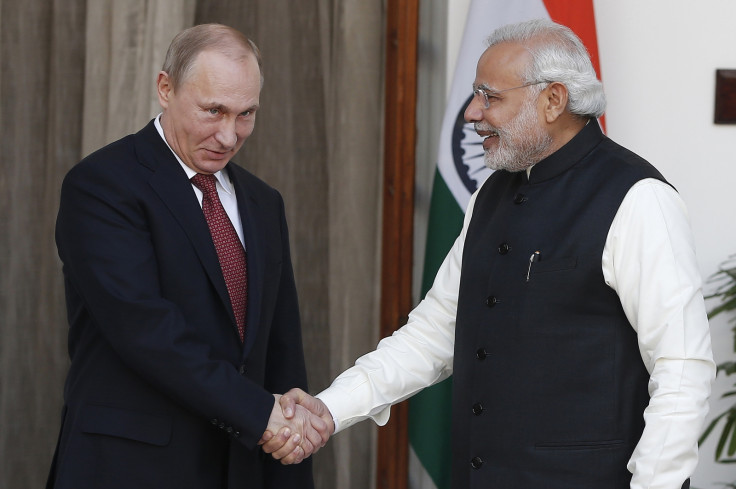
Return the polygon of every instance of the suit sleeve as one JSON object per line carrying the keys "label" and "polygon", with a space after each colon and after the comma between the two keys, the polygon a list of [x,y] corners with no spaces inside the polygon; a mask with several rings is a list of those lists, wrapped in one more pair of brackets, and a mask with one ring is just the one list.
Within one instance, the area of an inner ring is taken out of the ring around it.
{"label": "suit sleeve", "polygon": [[123,364],[184,407],[207,418],[225,420],[239,432],[240,442],[253,449],[265,429],[274,401],[272,395],[256,383],[239,374],[237,368],[199,334],[183,315],[179,306],[164,297],[159,276],[159,252],[155,246],[142,193],[146,190],[129,173],[140,170],[120,165],[111,170],[111,165],[87,164],[82,163],[70,172],[63,184],[56,236],[59,253],[63,263],[67,288],[77,301],[68,300],[70,324],[70,353],[74,356],[76,348],[88,348],[87,355],[94,355],[95,341],[88,338],[98,334],[113,350]]}

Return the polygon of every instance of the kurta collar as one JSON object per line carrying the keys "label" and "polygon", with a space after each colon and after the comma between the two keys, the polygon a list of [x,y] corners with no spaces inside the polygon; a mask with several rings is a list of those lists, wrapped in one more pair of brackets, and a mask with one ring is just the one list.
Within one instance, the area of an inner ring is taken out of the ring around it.
{"label": "kurta collar", "polygon": [[[571,140],[553,154],[542,160],[533,167],[527,178],[530,184],[538,183],[555,177],[563,173],[575,165],[596,147],[605,137],[601,130],[599,123],[595,120],[590,120],[579,133],[574,136]],[[524,172],[525,176],[528,172]]]}

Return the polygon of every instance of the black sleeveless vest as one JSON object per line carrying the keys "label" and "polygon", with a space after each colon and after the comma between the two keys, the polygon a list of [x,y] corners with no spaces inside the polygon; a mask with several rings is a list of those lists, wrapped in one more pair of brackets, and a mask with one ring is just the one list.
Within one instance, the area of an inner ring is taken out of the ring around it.
{"label": "black sleeveless vest", "polygon": [[453,384],[453,489],[628,489],[631,475],[625,467],[643,430],[643,412],[648,402],[648,374],[639,355],[636,334],[624,314],[617,294],[605,284],[601,268],[602,253],[613,218],[630,187],[643,178],[665,179],[649,163],[605,137],[593,120],[574,139],[534,167],[528,180],[525,172],[496,171],[478,194],[464,247],[458,303]]}

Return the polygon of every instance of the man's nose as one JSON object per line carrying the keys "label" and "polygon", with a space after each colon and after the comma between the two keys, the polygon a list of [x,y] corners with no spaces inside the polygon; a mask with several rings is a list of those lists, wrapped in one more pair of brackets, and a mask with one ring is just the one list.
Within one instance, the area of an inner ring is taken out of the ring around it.
{"label": "man's nose", "polygon": [[224,148],[230,149],[234,147],[237,141],[236,123],[235,119],[224,118],[218,128],[215,138]]}
{"label": "man's nose", "polygon": [[475,122],[482,120],[483,108],[482,103],[477,100],[477,97],[472,97],[468,105],[465,110],[464,114],[464,118],[466,122],[470,123]]}

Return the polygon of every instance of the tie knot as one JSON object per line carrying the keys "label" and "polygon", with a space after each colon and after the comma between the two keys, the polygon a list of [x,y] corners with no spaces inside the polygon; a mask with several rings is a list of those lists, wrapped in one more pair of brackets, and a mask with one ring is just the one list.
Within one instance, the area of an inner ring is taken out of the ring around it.
{"label": "tie knot", "polygon": [[204,174],[198,173],[191,178],[191,182],[200,190],[205,194],[212,194],[214,191],[216,194],[216,178],[211,174]]}

